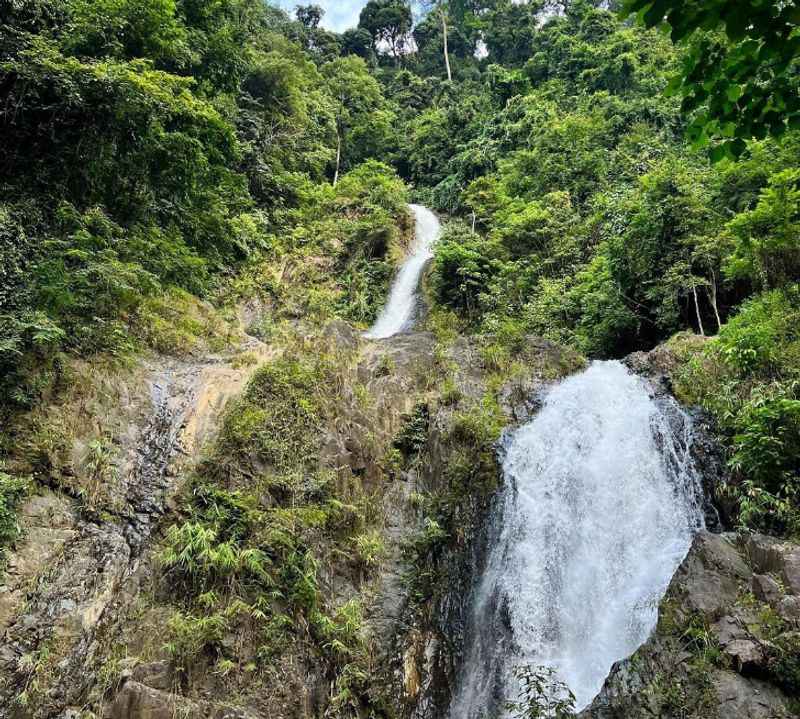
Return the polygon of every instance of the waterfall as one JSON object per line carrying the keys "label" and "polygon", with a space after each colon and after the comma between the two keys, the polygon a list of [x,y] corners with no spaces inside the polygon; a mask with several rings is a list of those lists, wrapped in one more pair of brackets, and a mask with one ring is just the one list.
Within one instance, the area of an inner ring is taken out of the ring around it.
{"label": "waterfall", "polygon": [[485,567],[474,588],[463,665],[449,715],[451,719],[506,716],[505,702],[518,700],[519,686],[513,671],[522,665],[551,667],[576,696],[576,710],[586,707],[598,693],[613,663],[629,656],[651,635],[657,620],[657,607],[674,573],[688,551],[694,533],[703,527],[700,481],[690,457],[692,422],[671,398],[654,399],[645,380],[630,374],[620,362],[595,362],[582,373],[567,379],[547,392],[542,409],[530,422],[506,433],[502,443],[504,486],[494,505]]}
{"label": "waterfall", "polygon": [[441,230],[439,221],[435,214],[425,207],[413,204],[409,206],[415,217],[416,224],[415,243],[410,256],[406,259],[393,283],[387,303],[376,321],[365,336],[374,339],[387,338],[409,329],[413,324],[418,301],[418,288],[421,275],[425,265],[432,257],[432,247]]}

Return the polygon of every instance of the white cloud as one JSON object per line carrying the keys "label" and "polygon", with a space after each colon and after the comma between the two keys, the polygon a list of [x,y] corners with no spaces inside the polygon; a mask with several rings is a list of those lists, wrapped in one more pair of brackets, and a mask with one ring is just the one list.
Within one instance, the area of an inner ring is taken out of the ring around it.
{"label": "white cloud", "polygon": [[366,0],[278,0],[276,4],[293,14],[295,7],[299,4],[317,4],[325,10],[325,15],[321,24],[328,29],[338,32],[354,27],[358,24],[359,15],[362,8],[366,4]]}

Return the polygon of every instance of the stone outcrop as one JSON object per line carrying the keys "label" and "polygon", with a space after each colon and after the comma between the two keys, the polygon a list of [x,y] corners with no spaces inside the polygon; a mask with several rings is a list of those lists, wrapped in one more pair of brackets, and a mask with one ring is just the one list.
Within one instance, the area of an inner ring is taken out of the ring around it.
{"label": "stone outcrop", "polygon": [[[441,401],[430,418],[428,439],[417,487],[427,495],[445,497],[453,518],[447,541],[417,559],[416,572],[426,573],[431,577],[430,595],[423,601],[405,601],[397,638],[401,651],[395,653],[392,666],[405,688],[400,716],[416,719],[438,719],[447,716],[451,698],[457,684],[466,645],[473,586],[484,565],[488,540],[488,522],[497,488],[502,479],[498,460],[499,442],[482,449],[470,440],[472,452],[468,459],[472,470],[467,486],[462,486],[452,470],[465,460],[452,434],[464,405],[453,406]],[[526,422],[538,408],[541,393],[550,383],[584,366],[582,357],[540,338],[528,337],[520,358],[527,371],[504,382],[497,390],[498,408],[506,427]],[[487,375],[478,345],[461,337],[449,348],[448,361],[453,364],[455,389],[467,406],[479,406],[488,391]]]}
{"label": "stone outcrop", "polygon": [[174,719],[178,717],[185,719],[256,719],[255,716],[237,708],[209,702],[198,702],[189,700],[176,693],[154,688],[129,678],[123,678],[123,682],[113,701],[106,709],[102,719]]}

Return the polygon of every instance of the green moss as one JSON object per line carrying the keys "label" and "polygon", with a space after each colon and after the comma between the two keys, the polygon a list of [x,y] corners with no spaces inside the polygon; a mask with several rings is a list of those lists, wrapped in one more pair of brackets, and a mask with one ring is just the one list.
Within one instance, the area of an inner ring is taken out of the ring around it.
{"label": "green moss", "polygon": [[283,358],[267,364],[257,370],[243,395],[225,415],[215,451],[217,466],[231,472],[257,473],[260,467],[271,467],[278,472],[284,472],[296,467],[310,465],[315,461],[317,444],[320,432],[320,401],[316,393],[327,379],[325,368],[317,363]]}
{"label": "green moss", "polygon": [[487,393],[481,401],[455,413],[453,419],[448,437],[449,441],[458,445],[466,445],[483,449],[495,442],[499,437],[507,421],[493,393]]}
{"label": "green moss", "polygon": [[463,327],[464,323],[455,312],[451,311],[440,306],[433,306],[429,311],[425,321],[425,328],[434,333],[438,344],[446,348],[452,345],[459,336],[459,329]]}
{"label": "green moss", "polygon": [[223,351],[236,339],[235,323],[209,304],[203,302],[185,290],[171,288],[164,293],[147,297],[138,308],[134,323],[134,332],[146,345],[163,354],[181,356],[206,348],[212,351]]}

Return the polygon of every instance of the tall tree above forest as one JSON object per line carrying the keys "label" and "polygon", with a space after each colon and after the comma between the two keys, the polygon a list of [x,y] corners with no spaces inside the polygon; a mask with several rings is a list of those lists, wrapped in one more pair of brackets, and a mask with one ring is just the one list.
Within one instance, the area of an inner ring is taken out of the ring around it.
{"label": "tall tree above forest", "polygon": [[398,66],[402,56],[406,49],[413,21],[410,3],[406,0],[369,0],[361,12],[359,22],[359,27],[367,31],[372,38],[373,48],[377,50],[381,44],[385,44]]}
{"label": "tall tree above forest", "polygon": [[295,11],[296,19],[305,27],[309,29],[317,29],[324,15],[324,11],[319,5],[312,4],[308,5],[298,5]]}
{"label": "tall tree above forest", "polygon": [[336,163],[333,184],[337,185],[350,133],[357,125],[366,125],[379,108],[382,98],[381,90],[379,84],[369,72],[365,62],[360,57],[351,56],[343,58],[338,58],[324,65],[321,69],[330,93],[338,103],[336,115],[337,141]]}

